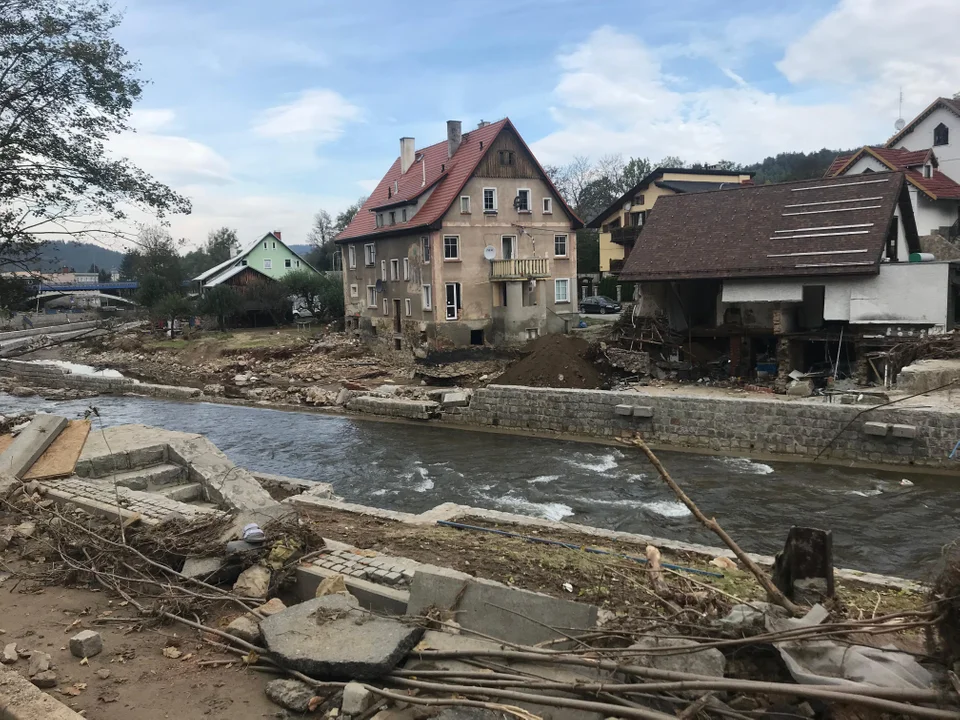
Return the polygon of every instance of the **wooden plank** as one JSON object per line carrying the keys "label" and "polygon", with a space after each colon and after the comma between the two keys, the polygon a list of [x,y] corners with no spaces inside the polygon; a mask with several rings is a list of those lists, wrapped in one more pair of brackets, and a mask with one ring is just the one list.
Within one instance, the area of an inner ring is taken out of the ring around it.
{"label": "wooden plank", "polygon": [[14,439],[13,434],[5,434],[0,436],[0,453],[4,452],[12,443]]}
{"label": "wooden plank", "polygon": [[22,478],[24,474],[54,441],[69,422],[66,418],[53,415],[36,415],[26,428],[17,436],[11,444],[0,456],[0,473],[18,478]]}
{"label": "wooden plank", "polygon": [[87,438],[91,425],[89,420],[72,420],[68,425],[22,478],[26,480],[40,480],[65,477],[72,475]]}

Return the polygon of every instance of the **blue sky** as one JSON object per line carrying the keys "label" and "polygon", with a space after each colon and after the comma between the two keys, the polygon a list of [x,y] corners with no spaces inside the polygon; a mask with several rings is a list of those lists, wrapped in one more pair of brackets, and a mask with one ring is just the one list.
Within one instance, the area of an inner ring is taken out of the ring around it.
{"label": "blue sky", "polygon": [[413,135],[421,146],[442,140],[446,119],[461,119],[466,127],[509,115],[543,163],[564,163],[576,155],[680,156],[694,162],[727,159],[749,162],[780,151],[846,147],[885,140],[897,115],[897,93],[903,85],[907,118],[939,95],[960,91],[960,52],[953,36],[960,23],[960,4],[954,0],[817,0],[801,3],[689,0],[679,2],[552,0],[384,2],[333,2],[329,0],[128,0],[118,38],[150,80],[133,119],[139,133],[118,138],[114,148],[194,200],[194,214],[172,220],[173,232],[196,246],[210,230],[225,224],[238,229],[244,241],[273,228],[283,230],[288,241],[303,242],[316,210],[337,211],[370,189],[396,156],[399,136]]}

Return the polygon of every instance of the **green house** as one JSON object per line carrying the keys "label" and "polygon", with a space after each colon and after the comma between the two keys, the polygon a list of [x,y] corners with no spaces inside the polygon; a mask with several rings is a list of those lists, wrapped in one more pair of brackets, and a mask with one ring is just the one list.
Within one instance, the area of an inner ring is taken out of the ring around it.
{"label": "green house", "polygon": [[289,272],[306,269],[317,272],[310,264],[282,242],[280,231],[275,231],[266,235],[236,255],[208,270],[193,279],[200,284],[201,293],[204,289],[226,283],[234,285],[243,284],[252,277],[263,276],[277,281]]}

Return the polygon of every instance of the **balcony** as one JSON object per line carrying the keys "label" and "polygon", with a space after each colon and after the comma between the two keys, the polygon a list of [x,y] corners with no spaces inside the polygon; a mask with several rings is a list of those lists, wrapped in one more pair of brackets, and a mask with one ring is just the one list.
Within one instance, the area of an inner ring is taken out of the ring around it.
{"label": "balcony", "polygon": [[642,226],[631,226],[623,228],[618,228],[611,231],[611,241],[615,243],[630,247],[635,243],[642,229]]}
{"label": "balcony", "polygon": [[491,261],[491,280],[521,280],[550,277],[549,258],[516,258],[495,260]]}

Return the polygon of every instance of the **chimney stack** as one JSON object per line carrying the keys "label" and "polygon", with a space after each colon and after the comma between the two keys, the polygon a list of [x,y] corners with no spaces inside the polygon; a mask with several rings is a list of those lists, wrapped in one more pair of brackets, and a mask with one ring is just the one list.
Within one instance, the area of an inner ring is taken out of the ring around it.
{"label": "chimney stack", "polygon": [[402,137],[400,140],[400,149],[401,171],[404,175],[415,161],[415,140],[411,137]]}
{"label": "chimney stack", "polygon": [[447,127],[448,159],[453,157],[461,143],[462,135],[461,131],[462,127],[461,121],[455,120],[447,120]]}
{"label": "chimney stack", "polygon": [[281,239],[281,231],[277,230],[274,230],[272,234],[279,240]]}

